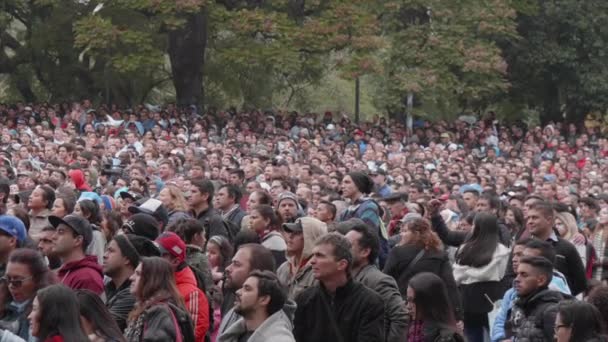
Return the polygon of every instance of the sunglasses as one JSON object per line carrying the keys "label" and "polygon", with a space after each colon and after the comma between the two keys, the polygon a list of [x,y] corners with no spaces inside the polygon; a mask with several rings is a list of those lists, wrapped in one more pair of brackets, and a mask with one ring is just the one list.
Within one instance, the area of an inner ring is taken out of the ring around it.
{"label": "sunglasses", "polygon": [[22,286],[24,282],[33,278],[33,276],[22,278],[16,279],[12,279],[5,276],[3,277],[1,277],[0,280],[7,283],[7,284],[16,288],[18,288]]}

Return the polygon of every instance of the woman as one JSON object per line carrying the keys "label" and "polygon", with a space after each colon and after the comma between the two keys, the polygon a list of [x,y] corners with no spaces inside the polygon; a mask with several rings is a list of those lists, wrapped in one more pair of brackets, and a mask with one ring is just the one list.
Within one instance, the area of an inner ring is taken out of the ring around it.
{"label": "woman", "polygon": [[574,239],[574,236],[578,234],[579,230],[576,221],[576,219],[571,213],[564,211],[560,212],[556,212],[555,217],[555,227],[559,236],[561,238],[570,242],[574,245],[578,252],[585,267],[587,266],[587,256],[589,252],[587,245],[586,238],[580,243],[578,239]]}
{"label": "woman", "polygon": [[0,321],[0,325],[26,340],[30,339],[30,326],[27,317],[30,313],[32,309],[32,302],[38,290],[46,287],[56,282],[55,276],[48,268],[43,257],[36,251],[30,249],[22,248],[14,251],[10,254],[6,269],[5,278],[5,282],[8,288],[8,298],[4,301],[2,317]]}
{"label": "woman", "polygon": [[97,202],[87,199],[81,199],[76,204],[74,208],[74,214],[85,218],[91,225],[93,229],[93,239],[86,249],[86,254],[98,256],[97,257],[99,264],[103,264],[103,256],[107,242],[105,237],[100,228],[101,222],[100,210]]}
{"label": "woman", "polygon": [[487,212],[481,212],[476,215],[472,231],[456,253],[454,268],[454,277],[460,289],[464,306],[464,323],[467,340],[471,342],[484,341],[484,331],[489,329],[488,313],[493,309],[492,302],[501,298],[508,286],[503,280],[509,259],[510,249],[499,242],[499,229],[497,217]]}
{"label": "woman", "polygon": [[443,281],[437,275],[427,272],[423,272],[418,274],[411,278],[407,290],[407,307],[411,322],[409,328],[407,341],[422,341],[427,342],[441,341],[445,342],[454,341],[464,341],[463,337],[459,334],[456,322],[453,313],[452,306],[448,297],[447,289]]}
{"label": "woman", "polygon": [[588,303],[580,301],[564,301],[559,304],[554,328],[556,341],[559,342],[603,342],[608,340],[604,334],[606,333],[606,322],[603,322],[599,311],[592,305]]}
{"label": "woman", "polygon": [[403,224],[401,231],[401,236],[400,245],[393,248],[390,252],[383,272],[389,275],[396,279],[402,296],[405,297],[407,288],[411,278],[419,273],[426,272],[434,273],[442,279],[446,286],[455,311],[455,315],[459,321],[462,320],[462,313],[460,301],[460,295],[453,276],[452,269],[449,259],[438,237],[431,229],[429,221],[420,217],[416,217]]}
{"label": "woman", "polygon": [[62,218],[67,215],[72,213],[74,209],[75,205],[75,201],[73,197],[68,196],[60,194],[55,198],[52,209],[52,215]]}
{"label": "woman", "polygon": [[212,273],[212,278],[215,284],[211,292],[211,296],[213,301],[213,315],[214,329],[211,335],[212,340],[214,341],[218,334],[222,316],[221,314],[222,294],[222,283],[225,268],[230,264],[233,254],[233,248],[228,239],[220,235],[217,235],[210,238],[207,245],[207,255]]}
{"label": "woman", "polygon": [[159,199],[168,210],[168,218],[169,216],[168,226],[175,224],[178,220],[182,219],[186,219],[191,217],[188,213],[189,207],[187,202],[181,190],[177,186],[173,185],[167,185],[159,192]]}
{"label": "woman", "polygon": [[273,208],[268,205],[259,205],[250,211],[249,220],[249,228],[254,231],[260,236],[261,244],[272,252],[276,262],[275,265],[280,265],[286,261],[285,253],[286,247],[285,241],[282,235],[279,231],[280,227],[280,221]]}
{"label": "woman", "polygon": [[91,342],[123,342],[125,340],[116,322],[97,294],[87,290],[77,290],[76,293],[80,310],[80,318],[81,324],[88,337]]}
{"label": "woman", "polygon": [[176,287],[173,268],[169,262],[159,257],[144,257],[141,261],[130,278],[131,282],[131,291],[136,299],[136,303],[128,318],[128,325],[124,334],[127,341],[131,342],[150,341],[178,341],[178,336],[182,333],[176,323],[176,317],[185,313],[184,303]]}
{"label": "woman", "polygon": [[119,212],[105,211],[102,213],[101,226],[101,230],[106,240],[106,241],[110,241],[122,226],[123,224],[122,218]]}
{"label": "woman", "polygon": [[504,220],[506,225],[509,229],[513,238],[515,242],[515,237],[520,236],[522,232],[525,228],[525,223],[524,216],[522,210],[514,206],[508,206],[505,211]]}
{"label": "woman", "polygon": [[31,334],[36,337],[40,342],[57,342],[88,341],[87,337],[81,326],[78,301],[74,292],[69,288],[61,284],[57,284],[39,290],[33,301],[32,310],[28,317],[30,324]]}

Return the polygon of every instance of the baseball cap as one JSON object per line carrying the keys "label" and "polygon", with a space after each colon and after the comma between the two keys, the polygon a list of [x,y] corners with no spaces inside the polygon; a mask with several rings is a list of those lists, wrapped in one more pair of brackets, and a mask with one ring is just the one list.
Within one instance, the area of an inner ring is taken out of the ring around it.
{"label": "baseball cap", "polygon": [[163,227],[167,225],[169,219],[167,210],[160,200],[152,198],[146,200],[137,206],[130,206],[129,209],[130,212],[135,214],[142,213],[150,215],[163,225]]}
{"label": "baseball cap", "polygon": [[142,197],[141,195],[131,191],[122,191],[124,192],[120,192],[120,196],[123,200],[128,198],[132,200],[133,202],[137,202],[138,200],[142,199]]}
{"label": "baseball cap", "polygon": [[27,234],[25,226],[23,222],[19,219],[13,216],[5,215],[0,215],[0,230],[1,230],[17,239],[19,243],[25,242]]}
{"label": "baseball cap", "polygon": [[55,216],[49,216],[48,219],[51,224],[56,229],[60,224],[64,224],[71,228],[76,234],[83,236],[83,242],[86,247],[92,240],[93,235],[93,231],[91,226],[89,222],[85,219],[79,216],[71,214],[62,218]]}
{"label": "baseball cap", "polygon": [[178,259],[182,262],[186,260],[186,244],[178,235],[173,232],[165,232],[158,237],[155,241],[161,252],[161,254],[169,254]]}
{"label": "baseball cap", "polygon": [[296,233],[299,233],[303,232],[303,228],[301,220],[297,219],[295,222],[291,223],[284,223],[282,226],[285,231]]}
{"label": "baseball cap", "polygon": [[160,231],[158,223],[152,215],[144,213],[137,213],[132,216],[125,221],[120,229],[127,234],[132,234],[140,236],[147,238],[151,240],[155,240],[158,236]]}

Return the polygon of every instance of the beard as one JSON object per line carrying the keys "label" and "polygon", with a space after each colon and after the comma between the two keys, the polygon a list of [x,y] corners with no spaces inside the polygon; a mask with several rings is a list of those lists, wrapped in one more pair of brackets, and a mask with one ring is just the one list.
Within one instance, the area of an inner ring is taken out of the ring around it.
{"label": "beard", "polygon": [[236,302],[238,303],[236,305],[235,303],[234,312],[241,316],[245,318],[249,318],[247,317],[256,311],[255,310],[253,307],[242,306],[240,302]]}

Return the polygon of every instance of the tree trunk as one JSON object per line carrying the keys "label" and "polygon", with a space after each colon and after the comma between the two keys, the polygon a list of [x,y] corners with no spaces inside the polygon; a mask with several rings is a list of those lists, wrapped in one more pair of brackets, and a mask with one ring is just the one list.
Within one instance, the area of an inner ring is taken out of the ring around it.
{"label": "tree trunk", "polygon": [[169,32],[168,43],[168,54],[170,58],[172,73],[172,78],[176,93],[176,102],[178,106],[201,105],[204,98],[203,81],[203,67],[205,59],[205,51],[207,40],[207,14],[205,9],[201,9],[200,13],[188,14],[186,19],[187,21],[183,28]]}

